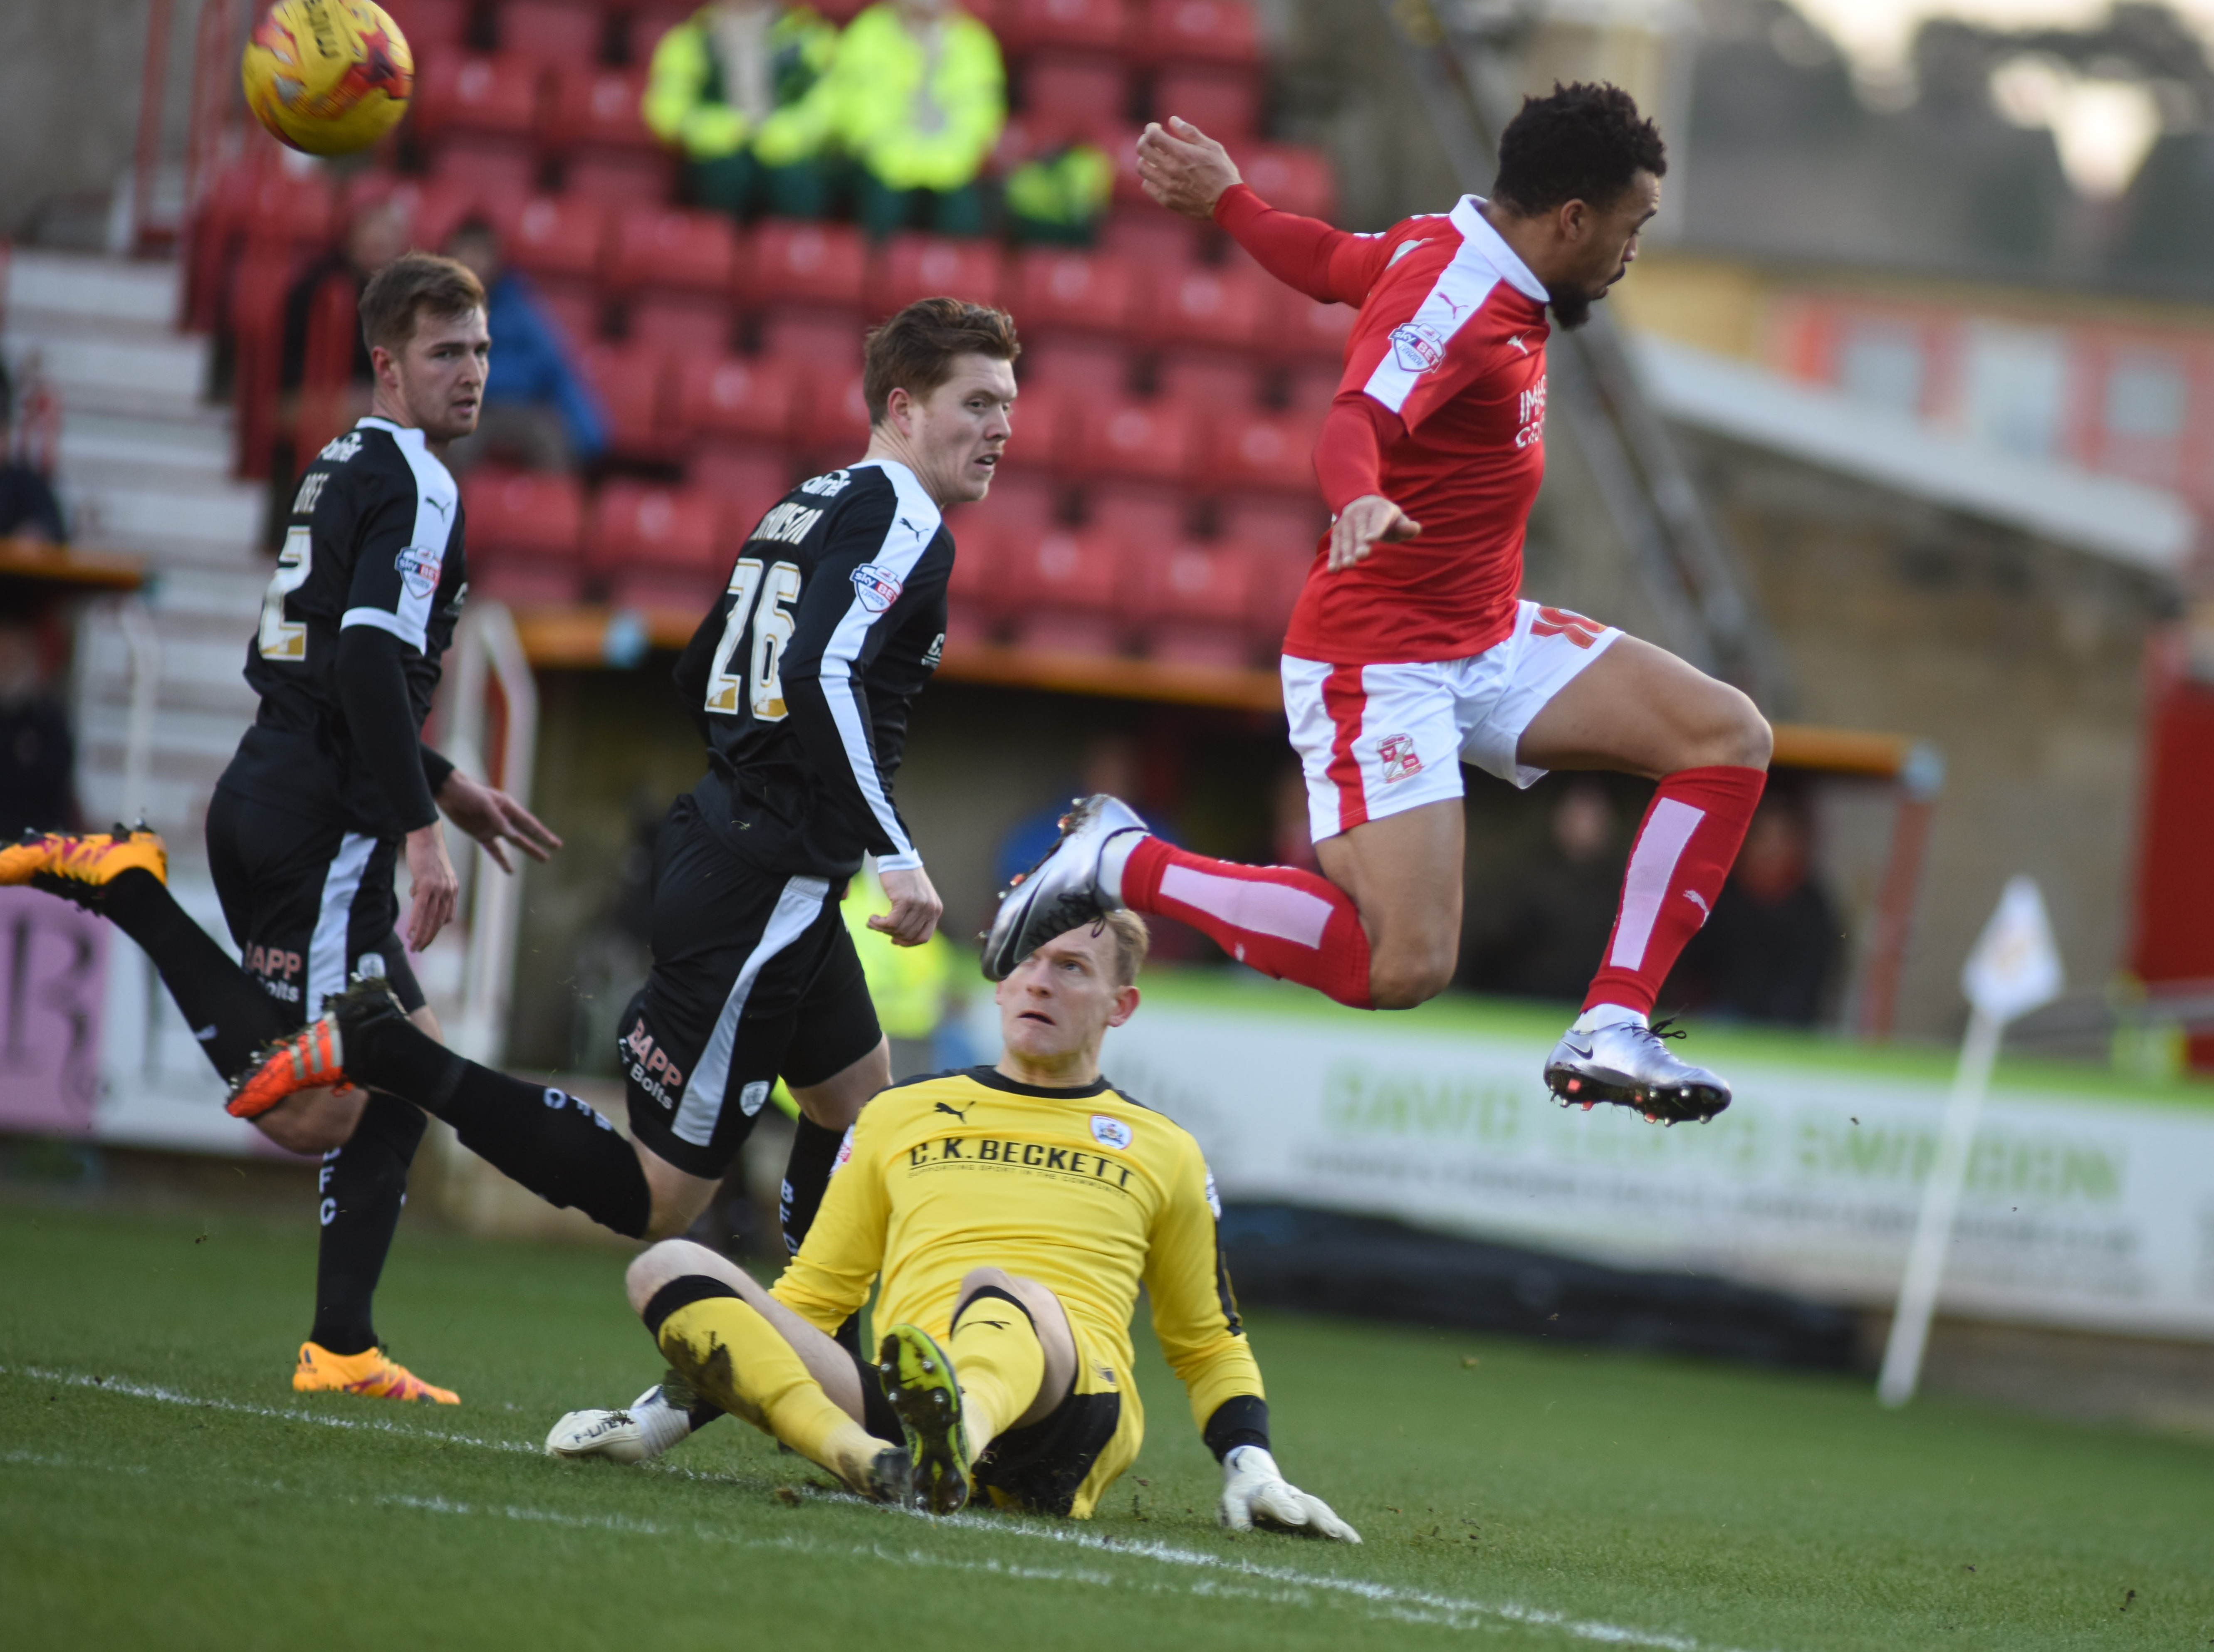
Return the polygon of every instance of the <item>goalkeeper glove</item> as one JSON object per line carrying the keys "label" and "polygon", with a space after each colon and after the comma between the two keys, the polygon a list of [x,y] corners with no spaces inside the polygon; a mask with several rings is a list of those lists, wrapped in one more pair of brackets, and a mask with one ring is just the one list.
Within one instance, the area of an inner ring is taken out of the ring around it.
{"label": "goalkeeper glove", "polygon": [[1247,1445],[1234,1448],[1224,1457],[1225,1485],[1218,1512],[1220,1524],[1233,1531],[1251,1530],[1255,1525],[1306,1533],[1359,1545],[1359,1533],[1337,1516],[1324,1501],[1290,1484],[1282,1476],[1269,1450],[1262,1447]]}

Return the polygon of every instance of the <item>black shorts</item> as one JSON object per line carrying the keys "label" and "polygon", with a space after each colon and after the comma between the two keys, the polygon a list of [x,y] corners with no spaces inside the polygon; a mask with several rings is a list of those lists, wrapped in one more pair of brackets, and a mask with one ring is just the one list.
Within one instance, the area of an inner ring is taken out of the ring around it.
{"label": "black shorts", "polygon": [[413,1012],[425,1002],[394,928],[399,910],[393,886],[397,843],[325,826],[220,787],[212,795],[206,819],[206,838],[212,878],[242,965],[293,1021],[303,1024],[321,1011],[323,997],[340,991],[355,973],[382,974],[404,1009]]}
{"label": "black shorts", "polygon": [[712,835],[688,793],[673,804],[656,838],[651,972],[617,1026],[617,1058],[627,1078],[632,1137],[681,1171],[719,1179],[731,1164],[779,1076],[796,1088],[822,1082],[865,1056],[883,1037],[841,906],[841,883],[823,878],[767,874],[731,855]]}

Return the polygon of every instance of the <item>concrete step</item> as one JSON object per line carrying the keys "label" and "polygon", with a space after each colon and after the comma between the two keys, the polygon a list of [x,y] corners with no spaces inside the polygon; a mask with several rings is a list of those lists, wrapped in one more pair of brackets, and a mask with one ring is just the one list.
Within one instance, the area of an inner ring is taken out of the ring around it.
{"label": "concrete step", "polygon": [[59,453],[60,467],[71,472],[90,465],[150,466],[190,478],[229,482],[234,442],[227,418],[173,418],[66,406]]}
{"label": "concrete step", "polygon": [[0,338],[12,370],[20,375],[27,361],[35,354],[41,372],[61,393],[65,415],[71,400],[82,392],[122,392],[199,405],[208,383],[211,343],[206,338],[152,329],[128,333],[95,320],[44,325],[46,317],[21,318],[9,314]]}
{"label": "concrete step", "polygon": [[199,485],[180,487],[126,485],[71,472],[62,476],[60,491],[74,537],[86,543],[148,556],[158,564],[172,560],[245,569],[251,565],[260,533],[264,499],[257,487],[233,484],[219,490]]}
{"label": "concrete step", "polygon": [[147,261],[17,247],[5,259],[5,288],[0,297],[6,310],[40,309],[171,326],[180,313],[182,270],[175,260]]}

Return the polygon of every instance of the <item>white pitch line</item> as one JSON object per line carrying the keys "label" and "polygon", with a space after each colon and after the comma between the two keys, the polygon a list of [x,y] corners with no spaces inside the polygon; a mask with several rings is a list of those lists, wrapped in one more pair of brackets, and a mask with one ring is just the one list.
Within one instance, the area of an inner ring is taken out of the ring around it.
{"label": "white pitch line", "polygon": [[[994,1533],[1278,1586],[1275,1591],[1199,1578],[1172,1592],[1307,1604],[1300,1590],[1359,1601],[1397,1620],[1467,1628],[1514,1625],[1557,1631],[1579,1639],[1663,1652],[1740,1652],[1685,1636],[1589,1619],[1508,1601],[1488,1601],[1232,1558],[1153,1539],[1128,1539],[1017,1516],[964,1514],[939,1517],[881,1508],[847,1493],[808,1494],[815,1497],[945,1527]],[[541,1448],[529,1443],[407,1428],[382,1419],[335,1417],[311,1411],[194,1396],[158,1386],[33,1367],[0,1367],[1,1373],[167,1404],[507,1453],[538,1454]],[[620,1516],[581,1516],[504,1506],[498,1509],[395,1497],[376,1502],[442,1513],[479,1514],[663,1536],[688,1534],[682,1530]],[[1016,1567],[1001,1562],[956,1560],[909,1549],[902,1556],[873,1545],[854,1546],[848,1553],[901,1564],[1052,1581],[1108,1584],[1112,1575]],[[702,1539],[749,1546],[794,1547],[795,1540],[745,1539],[702,1526],[688,1533]],[[712,1478],[669,1464],[667,1471],[701,1478]],[[801,1541],[797,1546],[824,1553],[838,1551]]]}

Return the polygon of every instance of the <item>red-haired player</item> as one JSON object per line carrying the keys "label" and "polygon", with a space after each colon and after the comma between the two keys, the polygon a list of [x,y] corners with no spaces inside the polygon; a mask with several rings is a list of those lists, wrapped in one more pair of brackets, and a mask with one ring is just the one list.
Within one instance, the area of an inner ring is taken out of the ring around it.
{"label": "red-haired player", "polygon": [[1542,476],[1547,318],[1574,329],[1636,257],[1638,233],[1656,210],[1666,156],[1659,133],[1618,88],[1578,84],[1528,101],[1502,134],[1494,193],[1363,236],[1269,208],[1245,186],[1223,147],[1181,119],[1148,127],[1139,142],[1140,175],[1155,202],[1220,224],[1275,277],[1312,297],[1359,308],[1342,381],[1317,447],[1316,470],[1336,520],[1318,552],[1286,637],[1281,670],[1291,736],[1305,770],[1316,850],[1324,875],[1212,860],[1154,838],[1127,805],[1102,796],[1079,803],[1053,851],[1005,897],[986,944],[985,972],[1002,978],[1044,937],[1117,905],[1197,926],[1241,961],[1361,1008],[1410,1008],[1443,990],[1455,968],[1461,919],[1463,761],[1526,788],[1550,769],[1616,769],[1660,783],[1630,856],[1618,917],[1581,1015],[1546,1062],[1547,1083],[1563,1101],[1615,1101],[1661,1119],[1709,1119],[1729,1102],[1720,1076],[1677,1059],[1648,1023],[1660,984],[1719,893],[1764,786],[1771,733],[1747,697],[1667,653],[1599,622],[1519,599],[1526,521]]}

